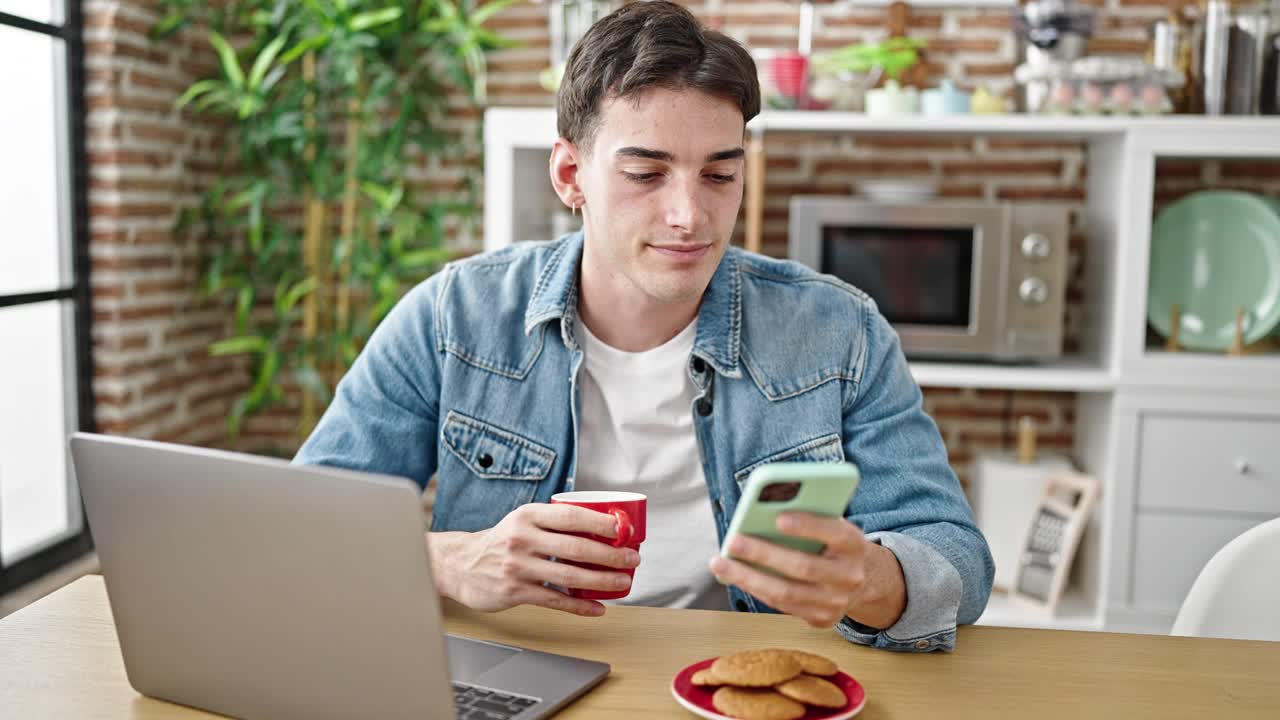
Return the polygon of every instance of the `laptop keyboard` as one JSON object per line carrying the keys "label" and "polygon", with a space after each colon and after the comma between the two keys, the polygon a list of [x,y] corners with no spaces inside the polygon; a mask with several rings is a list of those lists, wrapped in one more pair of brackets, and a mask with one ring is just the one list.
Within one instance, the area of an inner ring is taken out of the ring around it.
{"label": "laptop keyboard", "polygon": [[458,720],[508,720],[524,710],[537,704],[538,700],[530,697],[498,692],[453,681],[452,685]]}

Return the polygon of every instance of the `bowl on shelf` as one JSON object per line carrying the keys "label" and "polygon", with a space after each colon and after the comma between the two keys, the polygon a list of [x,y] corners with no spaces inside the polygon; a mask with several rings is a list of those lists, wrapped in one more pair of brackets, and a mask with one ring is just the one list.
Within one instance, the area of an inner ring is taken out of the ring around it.
{"label": "bowl on shelf", "polygon": [[864,110],[866,93],[878,83],[882,74],[881,68],[877,67],[865,72],[856,72],[847,70],[827,71],[815,67],[814,78],[810,87],[810,98],[813,102],[825,105],[830,110],[850,112],[860,112]]}
{"label": "bowl on shelf", "polygon": [[971,95],[957,88],[951,80],[943,79],[937,88],[927,89],[922,92],[920,100],[922,113],[926,115],[946,115],[969,114],[971,104]]}
{"label": "bowl on shelf", "polygon": [[1147,320],[1155,331],[1167,339],[1171,334],[1173,305],[1180,308],[1178,339],[1181,345],[1192,350],[1225,351],[1234,341],[1237,309],[1244,308],[1242,333],[1245,344],[1254,343],[1274,333],[1280,325],[1280,200],[1239,191],[1203,191],[1190,194],[1158,213],[1151,233]]}
{"label": "bowl on shelf", "polygon": [[911,203],[929,201],[937,196],[939,188],[937,181],[924,179],[915,180],[901,179],[878,179],[858,181],[858,189],[861,195],[874,201],[886,203]]}
{"label": "bowl on shelf", "polygon": [[891,79],[886,81],[883,87],[870,90],[865,95],[865,112],[870,116],[882,116],[918,113],[920,108],[920,98],[919,91],[913,86],[903,88],[896,80]]}

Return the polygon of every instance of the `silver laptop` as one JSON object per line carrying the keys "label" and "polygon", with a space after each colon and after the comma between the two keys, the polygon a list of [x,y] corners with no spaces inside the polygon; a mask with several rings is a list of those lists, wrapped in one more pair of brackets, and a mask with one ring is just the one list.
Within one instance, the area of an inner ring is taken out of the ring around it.
{"label": "silver laptop", "polygon": [[129,681],[139,693],[231,716],[288,720],[292,718],[532,719],[545,717],[591,688],[609,673],[608,664],[444,635],[424,538],[424,517],[416,485],[402,478],[291,464],[281,460],[153,442],[77,433],[70,440],[73,462],[101,565]]}

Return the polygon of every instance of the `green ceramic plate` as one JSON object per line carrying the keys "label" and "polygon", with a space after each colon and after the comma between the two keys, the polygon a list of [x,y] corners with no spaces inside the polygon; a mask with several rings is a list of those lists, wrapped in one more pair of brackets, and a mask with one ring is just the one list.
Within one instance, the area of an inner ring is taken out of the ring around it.
{"label": "green ceramic plate", "polygon": [[1162,336],[1169,336],[1172,304],[1181,305],[1180,345],[1197,350],[1226,350],[1233,341],[1237,305],[1245,308],[1243,328],[1245,343],[1256,342],[1280,325],[1280,201],[1248,193],[1232,191],[1206,191],[1190,194],[1160,212],[1152,228],[1147,320]]}

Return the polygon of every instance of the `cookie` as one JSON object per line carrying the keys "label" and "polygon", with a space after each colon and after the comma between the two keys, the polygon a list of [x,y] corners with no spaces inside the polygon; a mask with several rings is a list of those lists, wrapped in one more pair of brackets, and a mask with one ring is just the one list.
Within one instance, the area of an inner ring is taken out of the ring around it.
{"label": "cookie", "polygon": [[795,720],[804,716],[806,712],[805,706],[770,689],[755,689],[726,686],[717,690],[712,697],[712,702],[717,711],[734,718],[742,720]]}
{"label": "cookie", "polygon": [[711,673],[726,684],[743,687],[770,687],[794,678],[801,673],[801,665],[787,650],[768,649],[766,650],[748,650],[721,657],[714,661],[710,668]]}
{"label": "cookie", "polygon": [[823,656],[799,650],[789,650],[790,654],[800,663],[803,672],[810,675],[827,676],[834,676],[838,671],[838,667],[834,662]]}
{"label": "cookie", "polygon": [[785,696],[806,704],[827,708],[841,708],[848,702],[845,693],[841,688],[826,680],[812,675],[802,674],[802,675],[779,685],[773,689]]}
{"label": "cookie", "polygon": [[702,687],[711,686],[718,686],[727,684],[718,679],[708,668],[694,672],[690,679],[691,684]]}

